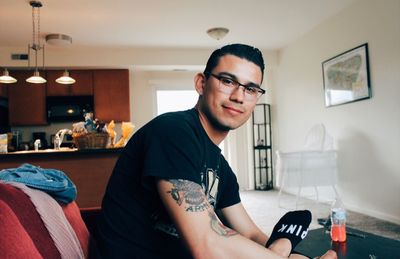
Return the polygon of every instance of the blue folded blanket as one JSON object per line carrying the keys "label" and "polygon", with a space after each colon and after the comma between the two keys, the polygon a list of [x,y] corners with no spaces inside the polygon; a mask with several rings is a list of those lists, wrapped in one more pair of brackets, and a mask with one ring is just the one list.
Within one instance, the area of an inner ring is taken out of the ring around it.
{"label": "blue folded blanket", "polygon": [[54,169],[45,169],[26,163],[19,166],[21,167],[0,170],[0,180],[7,182],[17,182],[25,184],[27,186],[46,192],[56,200],[67,204],[75,200],[77,195],[77,191],[76,187],[73,183],[67,176],[64,172]]}

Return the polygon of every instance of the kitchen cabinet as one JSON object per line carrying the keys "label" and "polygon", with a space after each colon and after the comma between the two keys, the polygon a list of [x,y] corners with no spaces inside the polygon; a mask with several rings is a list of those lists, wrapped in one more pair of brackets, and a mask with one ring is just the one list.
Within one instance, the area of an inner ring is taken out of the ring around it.
{"label": "kitchen cabinet", "polygon": [[94,109],[95,117],[102,121],[107,122],[114,120],[115,122],[130,121],[129,87],[129,70],[125,69],[113,69],[109,70],[94,70]]}
{"label": "kitchen cabinet", "polygon": [[130,121],[129,88],[129,70],[125,69],[105,69],[103,70],[71,70],[70,75],[75,78],[76,83],[71,85],[64,85],[56,83],[55,79],[62,75],[63,70],[49,70],[45,73],[41,71],[48,82],[44,84],[32,84],[25,81],[28,77],[32,75],[33,71],[13,71],[12,73],[18,81],[11,85],[7,85],[8,90],[8,94],[9,110],[9,126],[48,125],[46,113],[46,96],[93,96],[94,102],[94,111],[95,117],[105,122],[113,120],[116,122]]}
{"label": "kitchen cabinet", "polygon": [[93,95],[93,70],[69,70],[69,75],[77,81],[74,84],[66,85],[55,82],[56,79],[63,75],[64,70],[47,70],[47,96],[84,96]]}
{"label": "kitchen cabinet", "polygon": [[40,125],[47,125],[46,112],[46,104],[45,100],[46,92],[46,84],[34,84],[24,81],[33,74],[33,71],[13,71],[12,74],[18,81],[8,88],[9,116],[9,122],[10,126]]}
{"label": "kitchen cabinet", "polygon": [[8,97],[7,86],[8,85],[0,83],[0,97],[8,98],[6,97]]}
{"label": "kitchen cabinet", "polygon": [[7,89],[7,85],[5,84],[1,84],[0,82],[0,132],[5,132],[9,131],[8,126],[8,102],[7,97],[8,99]]}

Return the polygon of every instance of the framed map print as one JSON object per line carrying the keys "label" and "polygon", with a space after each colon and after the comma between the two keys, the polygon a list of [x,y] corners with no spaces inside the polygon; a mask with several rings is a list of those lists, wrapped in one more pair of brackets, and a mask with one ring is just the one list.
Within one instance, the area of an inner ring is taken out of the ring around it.
{"label": "framed map print", "polygon": [[323,73],[323,78],[325,98],[325,106],[328,107],[357,101],[370,98],[371,96],[371,91],[369,70],[368,51],[368,44],[366,43],[336,56],[327,60],[322,63]]}

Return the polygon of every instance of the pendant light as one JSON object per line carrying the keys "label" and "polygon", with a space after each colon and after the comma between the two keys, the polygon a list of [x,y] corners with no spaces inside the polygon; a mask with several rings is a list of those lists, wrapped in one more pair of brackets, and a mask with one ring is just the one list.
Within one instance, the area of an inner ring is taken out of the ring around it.
{"label": "pendant light", "polygon": [[57,83],[64,84],[72,84],[76,82],[73,78],[69,76],[69,73],[66,69],[63,74],[64,75],[60,77],[55,80]]}
{"label": "pendant light", "polygon": [[27,79],[26,80],[27,82],[37,84],[46,83],[47,81],[47,80],[40,76],[40,74],[38,70],[37,69],[35,70],[33,75]]}
{"label": "pendant light", "polygon": [[5,68],[3,72],[3,74],[4,75],[0,76],[0,83],[7,83],[5,84],[14,83],[18,81],[14,78],[15,77],[10,76],[8,70]]}
{"label": "pendant light", "polygon": [[44,47],[45,46],[40,44],[40,8],[42,7],[42,3],[39,1],[30,1],[30,4],[32,8],[32,16],[33,34],[32,32],[33,37],[32,46],[30,43],[28,46],[28,65],[30,68],[31,54],[31,50],[32,50],[35,56],[35,70],[32,76],[25,80],[28,82],[31,83],[39,84],[47,82],[42,76],[41,78],[38,68],[37,62],[38,56],[38,52],[42,51],[42,56],[43,60],[42,64],[44,69],[45,52]]}

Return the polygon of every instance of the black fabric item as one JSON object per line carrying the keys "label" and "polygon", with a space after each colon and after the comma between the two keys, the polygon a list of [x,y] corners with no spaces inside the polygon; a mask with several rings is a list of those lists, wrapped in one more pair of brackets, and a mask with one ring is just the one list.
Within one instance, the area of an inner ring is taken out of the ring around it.
{"label": "black fabric item", "polygon": [[138,130],[129,141],[119,157],[109,181],[102,204],[102,213],[99,223],[99,252],[101,257],[106,258],[192,258],[180,239],[177,231],[163,205],[156,188],[156,180],[161,179],[180,179],[192,181],[202,186],[209,202],[216,209],[221,209],[236,204],[240,202],[238,182],[235,175],[221,154],[221,150],[211,141],[200,123],[198,112],[194,109],[186,111],[163,114],[157,117]]}
{"label": "black fabric item", "polygon": [[310,210],[300,210],[296,211],[291,211],[286,213],[278,222],[275,226],[270,237],[265,246],[268,248],[275,240],[282,238],[286,238],[290,240],[292,247],[292,251],[297,245],[300,241],[306,237],[308,230],[308,228],[311,222],[312,216]]}

